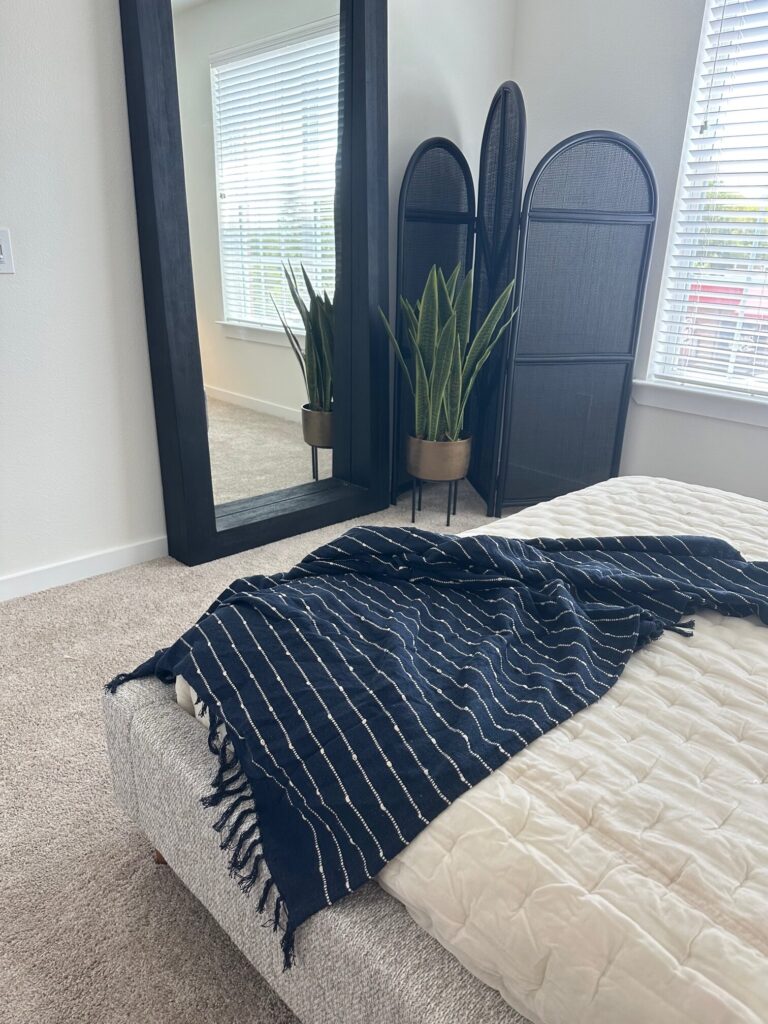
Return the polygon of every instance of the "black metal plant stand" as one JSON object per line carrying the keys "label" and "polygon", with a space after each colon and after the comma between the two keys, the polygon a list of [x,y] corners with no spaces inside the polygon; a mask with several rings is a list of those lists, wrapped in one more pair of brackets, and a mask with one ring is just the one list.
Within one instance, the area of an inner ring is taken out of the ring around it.
{"label": "black metal plant stand", "polygon": [[319,472],[318,451],[322,448],[325,450],[329,450],[324,446],[310,445],[311,453],[311,461],[312,477],[313,481],[319,481]]}
{"label": "black metal plant stand", "polygon": [[[446,523],[447,527],[451,525],[451,516],[457,515],[457,510],[458,488],[462,478],[448,482],[447,515]],[[416,521],[416,512],[422,510],[423,488],[424,481],[412,476],[412,516],[411,521],[414,525]]]}

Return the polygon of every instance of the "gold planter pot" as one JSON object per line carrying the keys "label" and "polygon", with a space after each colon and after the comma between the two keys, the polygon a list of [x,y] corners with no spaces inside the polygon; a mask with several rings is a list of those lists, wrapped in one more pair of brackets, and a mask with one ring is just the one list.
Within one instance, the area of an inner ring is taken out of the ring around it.
{"label": "gold planter pot", "polygon": [[314,410],[305,404],[301,409],[303,437],[306,443],[312,446],[325,449],[333,447],[333,412]]}
{"label": "gold planter pot", "polygon": [[469,468],[472,437],[456,441],[430,441],[408,436],[406,452],[406,464],[407,472],[416,479],[430,481],[454,481],[465,477]]}

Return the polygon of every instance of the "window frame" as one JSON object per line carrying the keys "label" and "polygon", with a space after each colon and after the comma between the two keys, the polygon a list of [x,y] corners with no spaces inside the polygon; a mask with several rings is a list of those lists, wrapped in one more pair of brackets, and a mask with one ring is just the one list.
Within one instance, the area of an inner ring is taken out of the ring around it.
{"label": "window frame", "polygon": [[691,149],[691,133],[701,85],[701,74],[712,24],[712,10],[719,0],[706,0],[697,50],[675,191],[670,217],[667,242],[662,270],[646,371],[644,379],[634,381],[633,398],[637,404],[762,426],[768,425],[768,392],[733,387],[724,382],[669,377],[657,372],[657,357],[662,340],[661,324],[664,318],[668,284],[674,263],[682,196],[688,172]]}

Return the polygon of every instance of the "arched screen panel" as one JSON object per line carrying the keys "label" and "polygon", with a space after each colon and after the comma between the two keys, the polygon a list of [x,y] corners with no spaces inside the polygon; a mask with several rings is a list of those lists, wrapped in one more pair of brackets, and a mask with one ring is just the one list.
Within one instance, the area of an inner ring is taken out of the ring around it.
{"label": "arched screen panel", "polygon": [[595,131],[573,136],[552,149],[537,166],[526,192],[522,216],[517,297],[519,310],[515,321],[505,407],[497,513],[505,506],[531,504],[605,479],[618,473],[631,381],[656,216],[656,189],[652,171],[634,142],[614,133]]}
{"label": "arched screen panel", "polygon": [[[448,139],[436,137],[425,141],[416,149],[407,166],[401,188],[398,211],[397,296],[403,295],[413,303],[421,296],[429,270],[436,264],[448,276],[458,263],[466,273],[472,265],[475,221],[475,192],[470,169],[461,151]],[[405,440],[412,429],[413,403],[397,367],[394,394],[394,428],[392,484],[394,501],[407,481],[404,452]],[[398,339],[408,347],[408,339],[398,301],[396,318]]]}
{"label": "arched screen panel", "polygon": [[[491,103],[485,125],[481,149],[472,318],[473,331],[483,321],[497,298],[515,274],[520,219],[526,128],[526,114],[522,94],[517,83],[508,81],[498,89]],[[502,406],[504,371],[509,349],[509,335],[493,353],[477,385],[469,416],[468,431],[474,436],[470,480],[492,510],[497,471],[499,430]]]}

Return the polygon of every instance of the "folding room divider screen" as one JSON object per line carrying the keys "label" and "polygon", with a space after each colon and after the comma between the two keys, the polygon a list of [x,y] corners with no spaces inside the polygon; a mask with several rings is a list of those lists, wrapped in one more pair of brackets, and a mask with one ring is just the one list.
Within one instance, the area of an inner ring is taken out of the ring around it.
{"label": "folding room divider screen", "polygon": [[[444,138],[429,139],[416,149],[405,171],[399,202],[397,268],[397,293],[415,302],[423,289],[428,270],[436,264],[448,275],[459,262],[465,272],[475,266],[472,324],[480,323],[514,274],[520,212],[525,135],[525,108],[518,84],[507,81],[495,92],[487,117],[481,147],[479,205],[475,219],[475,191],[468,162],[455,144]],[[478,386],[479,398],[468,414],[470,429],[482,431],[474,450],[483,450],[486,441],[492,448],[501,398],[496,387],[508,346],[508,339],[489,362],[488,371]],[[396,373],[393,457],[393,500],[408,481],[403,448],[412,423],[412,404]],[[492,458],[484,458],[477,470],[474,461],[469,477],[483,496],[491,489]],[[492,428],[474,410],[493,403]],[[408,348],[400,312],[398,308],[398,336]],[[486,382],[496,380],[489,390]]]}
{"label": "folding room divider screen", "polygon": [[539,163],[526,190],[521,225],[517,302],[506,388],[498,483],[493,510],[498,516],[505,506],[528,505],[603,480],[618,471],[657,208],[656,183],[648,163],[633,142],[612,132],[584,132],[559,143]]}
{"label": "folding room divider screen", "polygon": [[[472,330],[482,323],[495,301],[516,273],[526,137],[526,113],[522,94],[516,82],[505,82],[493,97],[486,121],[481,148],[475,254]],[[495,489],[500,444],[503,389],[509,355],[511,325],[507,337],[499,343],[488,361],[472,397],[467,426],[474,438],[469,480],[490,506]]]}
{"label": "folding room divider screen", "polygon": [[[421,293],[428,269],[436,263],[448,275],[458,262],[475,272],[472,329],[480,325],[503,288],[514,278],[516,315],[506,338],[497,346],[477,385],[465,426],[474,439],[469,479],[487,504],[488,515],[500,515],[505,507],[532,504],[615,475],[618,471],[656,216],[656,188],[651,168],[633,141],[608,131],[585,132],[560,142],[538,163],[521,204],[526,118],[523,96],[516,84],[508,81],[496,92],[487,117],[481,151],[477,219],[471,173],[462,152],[446,139],[430,139],[417,149],[408,166],[400,195],[397,271],[397,292],[415,303]],[[404,467],[405,440],[412,427],[412,405],[397,372],[392,498],[409,481]],[[398,335],[407,350],[407,333],[398,311]]]}

